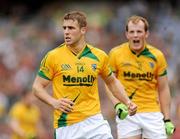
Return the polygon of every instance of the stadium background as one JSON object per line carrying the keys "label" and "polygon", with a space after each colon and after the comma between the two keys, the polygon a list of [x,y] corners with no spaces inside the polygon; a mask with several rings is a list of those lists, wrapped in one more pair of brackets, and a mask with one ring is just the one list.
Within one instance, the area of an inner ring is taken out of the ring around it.
{"label": "stadium background", "polygon": [[[9,139],[11,131],[8,127],[8,112],[11,107],[21,96],[22,90],[26,87],[31,87],[32,81],[34,79],[40,60],[47,51],[57,46],[63,42],[63,37],[62,30],[60,25],[63,14],[68,11],[73,10],[81,10],[86,12],[88,17],[88,23],[89,31],[87,35],[87,41],[104,50],[108,53],[111,48],[125,41],[124,31],[126,18],[134,14],[144,16],[150,21],[150,35],[149,42],[163,51],[167,59],[169,66],[168,70],[169,82],[171,89],[171,93],[173,97],[172,102],[172,109],[171,114],[173,121],[177,127],[176,133],[171,139],[180,139],[180,73],[180,56],[179,58],[180,48],[179,46],[180,42],[180,2],[177,0],[166,1],[144,0],[110,0],[96,2],[85,0],[80,1],[68,0],[63,0],[59,1],[55,0],[47,1],[49,0],[15,0],[1,0],[0,3],[0,139]],[[113,106],[106,97],[102,81],[100,80],[100,89],[101,105],[104,116],[109,122],[111,126],[113,135],[116,138]],[[53,132],[52,125],[51,108],[37,100],[37,103],[42,111],[42,118],[50,139],[52,138]]]}

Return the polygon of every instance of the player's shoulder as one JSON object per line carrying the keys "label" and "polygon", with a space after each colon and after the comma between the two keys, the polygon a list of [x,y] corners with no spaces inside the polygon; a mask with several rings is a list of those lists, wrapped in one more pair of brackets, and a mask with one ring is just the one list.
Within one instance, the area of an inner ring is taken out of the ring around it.
{"label": "player's shoulder", "polygon": [[92,53],[97,54],[105,54],[106,56],[106,52],[103,50],[94,46],[90,44],[87,44],[87,46],[90,50]]}
{"label": "player's shoulder", "polygon": [[151,53],[156,56],[163,55],[164,55],[162,51],[155,46],[151,45],[152,44],[147,44],[146,46]]}
{"label": "player's shoulder", "polygon": [[64,50],[65,44],[64,42],[63,44],[61,44],[57,47],[49,51],[48,53],[53,53],[51,54],[56,53],[62,50],[63,48]]}
{"label": "player's shoulder", "polygon": [[60,51],[63,52],[64,47],[65,49],[65,44],[63,44],[65,43],[61,44],[57,47],[50,50],[46,53],[46,58],[47,56],[50,57],[57,57],[55,56],[59,55]]}
{"label": "player's shoulder", "polygon": [[124,42],[126,43],[123,43],[112,48],[110,51],[111,54],[121,53],[126,51],[126,49],[127,51],[129,47],[127,46],[129,45],[128,42]]}

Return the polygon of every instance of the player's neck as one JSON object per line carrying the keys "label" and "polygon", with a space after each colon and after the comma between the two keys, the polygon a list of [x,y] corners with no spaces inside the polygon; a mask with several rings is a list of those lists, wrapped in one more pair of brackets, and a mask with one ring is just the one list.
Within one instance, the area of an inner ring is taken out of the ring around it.
{"label": "player's neck", "polygon": [[137,55],[139,55],[145,48],[144,44],[143,47],[142,45],[140,49],[133,49],[133,47],[136,48],[134,46],[130,46],[131,52],[132,50],[134,54],[135,53]]}
{"label": "player's neck", "polygon": [[80,41],[72,45],[69,45],[68,47],[73,53],[77,55],[78,53],[82,51],[82,49],[86,46],[86,42],[84,41]]}

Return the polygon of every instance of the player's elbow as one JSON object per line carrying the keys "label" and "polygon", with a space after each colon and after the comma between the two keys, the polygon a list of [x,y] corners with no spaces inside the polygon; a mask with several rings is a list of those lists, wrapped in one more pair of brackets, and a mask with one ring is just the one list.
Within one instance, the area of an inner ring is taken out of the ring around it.
{"label": "player's elbow", "polygon": [[35,83],[33,83],[32,88],[32,92],[37,98],[38,96],[38,88],[39,88],[37,84]]}

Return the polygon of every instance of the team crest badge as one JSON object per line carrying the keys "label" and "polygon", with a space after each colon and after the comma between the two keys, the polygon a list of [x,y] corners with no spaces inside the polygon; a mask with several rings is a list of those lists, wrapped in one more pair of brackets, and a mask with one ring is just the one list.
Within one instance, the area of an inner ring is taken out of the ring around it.
{"label": "team crest badge", "polygon": [[92,64],[91,66],[93,71],[95,71],[97,69],[97,65],[96,64]]}

